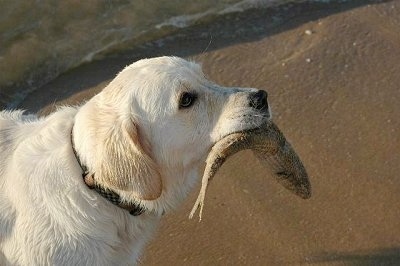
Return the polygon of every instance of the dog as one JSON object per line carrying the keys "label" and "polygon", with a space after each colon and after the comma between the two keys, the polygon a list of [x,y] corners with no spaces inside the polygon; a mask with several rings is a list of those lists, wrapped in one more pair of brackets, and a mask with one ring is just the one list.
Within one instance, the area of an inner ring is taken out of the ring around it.
{"label": "dog", "polygon": [[135,265],[145,245],[153,235],[163,214],[170,212],[181,203],[200,178],[205,159],[213,144],[230,133],[258,127],[271,116],[266,91],[248,88],[228,88],[217,85],[206,78],[198,64],[176,57],[160,57],[137,61],[124,69],[98,94],[80,106],[64,106],[46,117],[27,115],[22,111],[0,111],[0,265]]}

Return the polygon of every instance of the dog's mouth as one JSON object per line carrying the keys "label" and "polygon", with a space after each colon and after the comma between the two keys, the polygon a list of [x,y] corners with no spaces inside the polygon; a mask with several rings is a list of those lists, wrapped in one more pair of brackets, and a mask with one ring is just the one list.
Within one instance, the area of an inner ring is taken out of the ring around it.
{"label": "dog's mouth", "polygon": [[311,185],[309,181],[308,176],[304,167],[298,156],[279,129],[271,120],[268,120],[261,126],[229,133],[214,144],[207,158],[205,171],[203,177],[201,190],[195,205],[190,215],[191,218],[199,206],[200,208],[200,218],[201,214],[207,185],[228,157],[242,150],[251,149],[259,160],[271,170],[277,181],[290,191],[302,198],[306,199],[311,197]]}

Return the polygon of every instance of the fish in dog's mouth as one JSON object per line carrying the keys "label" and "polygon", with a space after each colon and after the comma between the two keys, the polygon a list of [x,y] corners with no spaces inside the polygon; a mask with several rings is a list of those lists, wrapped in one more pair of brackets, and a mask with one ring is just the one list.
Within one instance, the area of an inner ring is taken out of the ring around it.
{"label": "fish in dog's mouth", "polygon": [[214,144],[206,160],[206,166],[202,181],[202,186],[199,195],[193,208],[190,214],[190,219],[200,206],[200,220],[201,218],[207,185],[228,157],[242,150],[251,149],[257,158],[270,169],[278,182],[286,188],[303,199],[307,199],[311,197],[311,186],[305,168],[294,150],[276,125],[271,120],[267,120],[264,124],[259,127],[231,133],[222,138]]}

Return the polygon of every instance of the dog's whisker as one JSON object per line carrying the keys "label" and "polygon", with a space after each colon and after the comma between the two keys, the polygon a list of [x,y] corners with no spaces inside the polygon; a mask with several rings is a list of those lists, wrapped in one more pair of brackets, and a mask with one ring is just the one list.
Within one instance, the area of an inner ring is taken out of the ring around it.
{"label": "dog's whisker", "polygon": [[206,47],[201,54],[205,54],[208,49],[210,46],[212,42],[213,38],[212,34],[210,32],[210,39],[207,46]]}

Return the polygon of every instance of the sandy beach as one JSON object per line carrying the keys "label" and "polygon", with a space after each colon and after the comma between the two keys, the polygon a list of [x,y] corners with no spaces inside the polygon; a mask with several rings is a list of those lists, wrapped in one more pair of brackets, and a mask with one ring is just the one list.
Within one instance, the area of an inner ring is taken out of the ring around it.
{"label": "sandy beach", "polygon": [[60,104],[74,104],[82,102],[100,90],[125,66],[140,58],[164,55],[177,55],[199,62],[210,79],[226,86],[256,87],[268,91],[274,119],[300,156],[308,171],[313,188],[313,197],[308,200],[299,199],[277,184],[250,152],[242,152],[229,159],[209,186],[202,221],[187,219],[198,192],[198,187],[176,212],[166,215],[157,234],[147,247],[140,265],[400,265],[400,137],[400,1],[352,1],[343,4],[294,4],[274,9],[251,10],[238,14],[232,14],[219,18],[210,25],[204,24],[194,26],[153,42],[123,53],[107,55],[103,59],[81,66],[66,73],[29,95],[20,106],[30,112],[48,113]]}

